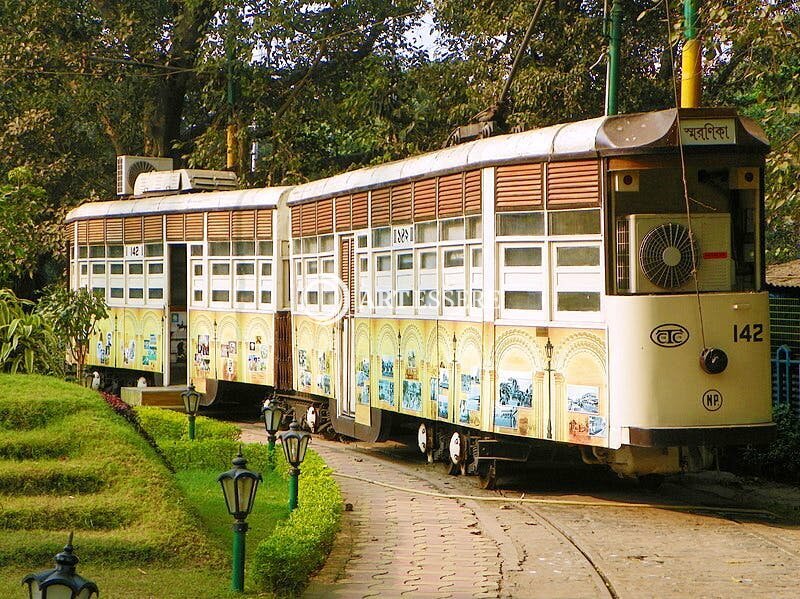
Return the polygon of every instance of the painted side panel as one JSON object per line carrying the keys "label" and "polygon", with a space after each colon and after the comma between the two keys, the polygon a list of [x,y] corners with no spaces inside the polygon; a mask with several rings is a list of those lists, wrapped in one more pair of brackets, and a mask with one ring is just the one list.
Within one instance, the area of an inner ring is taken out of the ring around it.
{"label": "painted side panel", "polygon": [[164,342],[164,311],[148,308],[111,308],[107,319],[98,323],[90,348],[87,365],[124,368],[163,374],[165,353]]}

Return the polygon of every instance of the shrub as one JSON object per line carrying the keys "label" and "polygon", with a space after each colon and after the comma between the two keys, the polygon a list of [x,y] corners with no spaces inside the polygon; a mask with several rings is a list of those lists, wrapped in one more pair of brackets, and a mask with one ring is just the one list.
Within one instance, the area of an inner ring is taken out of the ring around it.
{"label": "shrub", "polygon": [[14,373],[18,372],[63,373],[63,361],[57,349],[58,343],[52,327],[47,319],[41,315],[32,312],[33,303],[19,298],[9,289],[0,289],[0,371]]}
{"label": "shrub", "polygon": [[[159,442],[159,446],[169,464],[177,471],[194,469],[207,470],[214,470],[220,473],[231,468],[232,460],[237,454],[240,446],[238,442],[226,439],[209,439],[204,441],[170,440]],[[248,462],[248,469],[256,471],[264,471],[268,466],[268,455],[266,446],[255,444],[241,445],[243,454]]]}
{"label": "shrub", "polygon": [[794,412],[791,406],[786,404],[782,404],[774,407],[773,416],[777,430],[777,438],[767,446],[751,447],[744,448],[740,453],[741,465],[748,471],[768,476],[774,479],[789,481],[800,481],[800,418]]}
{"label": "shrub", "polygon": [[[288,519],[277,525],[271,536],[261,543],[254,552],[252,570],[257,586],[278,594],[296,594],[304,587],[311,575],[323,565],[339,526],[342,504],[342,497],[329,469],[318,455],[309,451],[303,464],[300,485],[299,506]],[[279,467],[286,471],[286,465],[281,455],[278,460]]]}
{"label": "shrub", "polygon": [[[188,440],[188,426],[186,414],[155,407],[138,406],[133,409],[137,416],[142,428],[160,444],[166,441]],[[196,422],[196,440],[205,440],[210,439],[235,441],[239,439],[240,431],[238,427],[232,424],[218,421],[204,416],[198,416]]]}

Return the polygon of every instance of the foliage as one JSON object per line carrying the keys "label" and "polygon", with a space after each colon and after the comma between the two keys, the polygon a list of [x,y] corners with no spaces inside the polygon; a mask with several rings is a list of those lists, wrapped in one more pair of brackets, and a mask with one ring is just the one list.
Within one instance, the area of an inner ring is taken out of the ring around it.
{"label": "foliage", "polygon": [[52,328],[46,318],[32,311],[32,302],[20,299],[9,289],[0,289],[0,372],[57,373],[61,371],[63,361],[58,355],[56,339]]}
{"label": "foliage", "polygon": [[82,376],[93,335],[98,321],[108,318],[108,310],[104,298],[84,288],[73,290],[61,285],[54,285],[45,289],[36,309],[52,324],[55,333],[76,362],[78,377]]}
{"label": "foliage", "polygon": [[[287,520],[277,525],[272,535],[257,547],[253,560],[253,575],[258,586],[281,595],[298,593],[307,582],[310,576],[323,565],[339,527],[342,505],[342,497],[329,469],[318,455],[309,450],[303,464],[299,490],[299,506]],[[285,461],[279,458],[277,467],[285,473],[288,469]]]}
{"label": "foliage", "polygon": [[[142,426],[159,444],[168,441],[188,440],[188,434],[187,417],[184,413],[155,407],[137,406],[134,410]],[[239,428],[233,424],[198,415],[196,419],[196,441],[203,441],[209,439],[234,441],[238,440],[241,432]]]}
{"label": "foliage", "polygon": [[739,457],[744,468],[749,471],[768,476],[776,480],[782,480],[796,482],[800,482],[800,419],[790,405],[783,403],[774,408],[773,417],[777,430],[777,438],[766,447],[748,447],[741,451]]}

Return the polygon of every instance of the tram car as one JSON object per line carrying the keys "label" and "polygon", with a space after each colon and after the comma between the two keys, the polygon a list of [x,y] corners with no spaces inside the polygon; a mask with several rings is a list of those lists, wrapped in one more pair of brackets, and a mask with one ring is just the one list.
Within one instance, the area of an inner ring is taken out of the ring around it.
{"label": "tram car", "polygon": [[585,462],[607,465],[623,477],[644,477],[707,467],[714,446],[765,441],[773,434],[770,392],[768,305],[764,287],[763,174],[768,142],[758,125],[729,109],[678,109],[593,119],[485,139],[292,187],[148,196],[86,204],[72,211],[67,219],[71,240],[71,284],[104,294],[112,314],[100,327],[91,364],[149,372],[158,384],[194,384],[211,398],[227,383],[246,384],[325,407],[335,431],[367,441],[381,439],[397,423],[417,429],[420,449],[431,458],[442,454],[454,471],[475,470],[489,481],[498,463],[528,459],[532,448],[551,442],[576,446]]}

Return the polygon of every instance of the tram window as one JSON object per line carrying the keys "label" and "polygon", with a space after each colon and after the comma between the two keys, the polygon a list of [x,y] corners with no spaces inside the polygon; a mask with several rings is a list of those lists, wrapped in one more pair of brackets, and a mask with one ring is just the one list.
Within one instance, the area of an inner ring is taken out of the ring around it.
{"label": "tram window", "polygon": [[409,290],[402,290],[397,292],[397,303],[398,307],[409,307],[413,306],[413,291]]}
{"label": "tram window", "polygon": [[320,248],[320,252],[329,252],[333,251],[334,242],[332,235],[326,235],[320,237],[319,244]]}
{"label": "tram window", "polygon": [[566,210],[564,211],[554,211],[549,213],[549,231],[550,235],[591,235],[600,234],[601,230],[599,210]]}
{"label": "tram window", "polygon": [[542,266],[542,251],[541,247],[506,247],[504,250],[504,266],[510,267]]}
{"label": "tram window", "polygon": [[123,298],[124,294],[123,292],[123,288],[119,287],[112,287],[110,290],[110,297],[114,299],[119,299]]}
{"label": "tram window", "polygon": [[359,306],[362,307],[367,307],[368,305],[368,293],[365,291],[360,291],[359,294]]}
{"label": "tram window", "polygon": [[233,256],[251,256],[255,254],[255,242],[251,241],[234,241],[233,244]]}
{"label": "tram window", "polygon": [[465,236],[464,233],[464,220],[459,218],[459,219],[446,220],[441,222],[440,236],[442,241],[450,241],[463,240]]}
{"label": "tram window", "polygon": [[195,263],[194,266],[194,276],[202,276],[203,274],[203,264],[201,263]]}
{"label": "tram window", "polygon": [[106,250],[105,246],[101,245],[94,245],[89,247],[89,258],[100,258],[105,257]]}
{"label": "tram window", "polygon": [[335,292],[331,291],[324,291],[323,294],[323,305],[334,305],[335,299]]}
{"label": "tram window", "polygon": [[191,256],[203,256],[204,252],[204,249],[202,245],[201,245],[193,244],[195,245],[191,245]]}
{"label": "tram window", "polygon": [[585,311],[596,312],[600,310],[600,292],[557,292],[557,309],[560,311]]}
{"label": "tram window", "polygon": [[105,263],[95,263],[93,264],[92,265],[92,274],[105,274]]}
{"label": "tram window", "polygon": [[88,264],[84,263],[83,262],[80,266],[80,274],[83,275],[87,275],[88,273]]}
{"label": "tram window", "polygon": [[387,247],[391,245],[391,229],[387,227],[382,228],[378,228],[373,230],[373,247]]}
{"label": "tram window", "polygon": [[561,267],[578,266],[599,266],[600,262],[600,252],[599,247],[585,246],[576,246],[574,247],[558,247],[556,254],[556,264]]}
{"label": "tram window", "polygon": [[216,262],[212,264],[212,276],[226,276],[230,274],[230,264],[226,262]]}
{"label": "tram window", "polygon": [[366,248],[368,245],[368,239],[367,235],[363,234],[364,235],[358,235],[357,238],[357,242],[358,248]]}
{"label": "tram window", "polygon": [[273,241],[258,241],[258,255],[265,256],[271,256],[273,253]]}
{"label": "tram window", "polygon": [[464,289],[449,289],[443,291],[444,299],[444,307],[463,307],[465,299],[464,296]]}
{"label": "tram window", "polygon": [[307,291],[307,305],[312,306],[317,306],[319,303],[319,291]]}
{"label": "tram window", "polygon": [[483,308],[483,291],[480,289],[472,289],[472,307],[477,308]]}
{"label": "tram window", "polygon": [[251,303],[255,302],[255,292],[251,290],[236,290],[236,301],[240,303]]}
{"label": "tram window", "polygon": [[148,299],[163,299],[163,288],[148,288]]}
{"label": "tram window", "polygon": [[482,268],[482,248],[471,248],[471,264],[473,268]]}
{"label": "tram window", "polygon": [[228,290],[212,290],[211,298],[212,302],[228,302],[230,296]]}
{"label": "tram window", "polygon": [[416,225],[416,239],[418,243],[436,242],[438,238],[437,227],[437,221],[421,223]]}
{"label": "tram window", "polygon": [[496,237],[529,236],[539,236],[544,235],[544,217],[542,212],[534,212],[532,213],[518,213],[498,214],[496,218]]}
{"label": "tram window", "polygon": [[124,274],[124,267],[122,263],[112,263],[109,265],[110,269],[110,274],[115,275],[120,275]]}
{"label": "tram window", "polygon": [[88,257],[88,247],[86,246],[80,246],[78,250],[79,258],[84,259]]}
{"label": "tram window", "polygon": [[303,262],[305,262],[305,274],[318,274],[318,264],[317,259],[307,259]]}
{"label": "tram window", "polygon": [[267,290],[262,290],[261,293],[261,303],[266,304],[271,304],[271,291]]}
{"label": "tram window", "polygon": [[203,299],[203,291],[199,289],[195,289],[193,292],[193,301],[196,303],[202,303]]}
{"label": "tram window", "polygon": [[397,270],[408,270],[413,269],[413,254],[409,253],[402,254],[397,254]]}
{"label": "tram window", "polygon": [[437,253],[434,251],[427,251],[419,253],[420,261],[420,268],[426,270],[431,269],[435,269],[437,264]]}
{"label": "tram window", "polygon": [[93,295],[103,298],[105,297],[105,288],[103,287],[93,287],[92,290]]}
{"label": "tram window", "polygon": [[143,288],[130,288],[128,294],[129,299],[143,299],[144,295],[144,292]]}
{"label": "tram window", "polygon": [[261,275],[264,276],[271,276],[272,274],[272,263],[270,262],[263,262],[261,265]]}
{"label": "tram window", "polygon": [[542,310],[542,293],[539,291],[531,291],[509,290],[504,292],[504,307],[508,310],[521,310],[538,311]]}
{"label": "tram window", "polygon": [[391,290],[378,290],[375,292],[376,300],[376,307],[384,308],[392,306],[392,294]]}
{"label": "tram window", "polygon": [[143,263],[139,262],[132,262],[128,264],[128,275],[140,275],[144,273]]}
{"label": "tram window", "polygon": [[120,258],[124,257],[124,246],[120,245],[109,245],[107,254],[109,258]]}
{"label": "tram window", "polygon": [[164,270],[164,264],[160,262],[152,262],[148,264],[148,274],[163,274]]}
{"label": "tram window", "polygon": [[471,217],[466,219],[466,239],[477,239],[482,237],[482,221],[481,217]]}
{"label": "tram window", "polygon": [[303,253],[307,254],[312,253],[317,253],[317,237],[307,237],[302,240],[303,244]]}
{"label": "tram window", "polygon": [[209,242],[209,255],[214,256],[230,256],[230,242]]}
{"label": "tram window", "polygon": [[444,252],[444,258],[443,260],[445,268],[464,267],[464,250],[460,248],[453,250],[448,250]]}
{"label": "tram window", "polygon": [[293,253],[296,254],[300,254],[301,252],[301,240],[299,239],[294,239],[293,242]]}
{"label": "tram window", "polygon": [[328,274],[333,274],[335,269],[334,260],[333,258],[322,259],[322,267],[323,273]]}
{"label": "tram window", "polygon": [[438,291],[434,289],[424,289],[419,291],[419,302],[421,307],[436,307],[438,304]]}
{"label": "tram window", "polygon": [[236,264],[236,275],[255,275],[255,267],[254,263],[250,262],[241,262]]}
{"label": "tram window", "polygon": [[386,272],[391,270],[391,257],[387,254],[385,255],[380,255],[376,257],[376,271]]}
{"label": "tram window", "polygon": [[152,244],[145,244],[145,257],[159,257],[164,255],[164,247],[162,243],[156,243]]}

